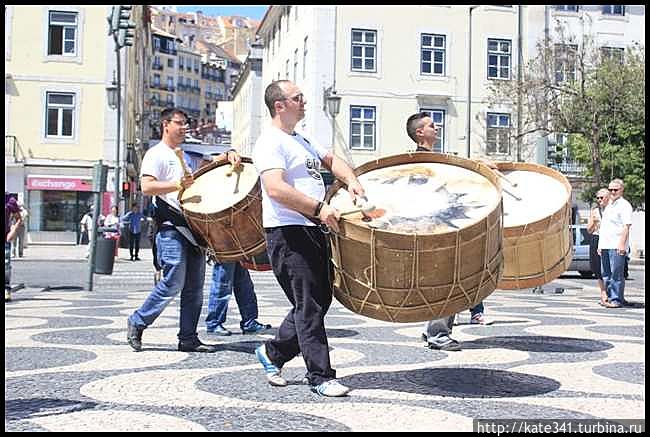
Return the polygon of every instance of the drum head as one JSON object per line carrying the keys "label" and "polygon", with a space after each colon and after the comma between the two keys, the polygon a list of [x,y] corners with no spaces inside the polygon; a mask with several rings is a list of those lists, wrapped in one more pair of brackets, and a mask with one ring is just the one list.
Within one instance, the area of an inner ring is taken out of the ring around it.
{"label": "drum head", "polygon": [[183,191],[179,200],[184,209],[195,213],[210,214],[221,212],[233,206],[245,198],[254,188],[258,180],[258,175],[253,164],[249,162],[242,162],[238,168],[229,175],[232,165],[221,165],[205,172],[199,172],[193,185]]}
{"label": "drum head", "polygon": [[501,171],[512,184],[506,182],[502,182],[503,192],[504,228],[510,228],[536,222],[554,214],[569,202],[570,193],[564,183],[556,177],[529,169],[513,169]]}
{"label": "drum head", "polygon": [[[397,233],[443,233],[457,230],[475,223],[489,214],[496,207],[500,200],[500,195],[494,184],[481,174],[462,167],[443,163],[422,162],[398,165],[373,170],[358,176],[359,181],[365,190],[369,203],[375,206],[376,210],[370,213],[372,220],[365,219],[360,213],[342,217],[369,227]],[[341,211],[353,210],[355,207],[349,194],[345,188],[341,188],[331,199],[330,204]]]}

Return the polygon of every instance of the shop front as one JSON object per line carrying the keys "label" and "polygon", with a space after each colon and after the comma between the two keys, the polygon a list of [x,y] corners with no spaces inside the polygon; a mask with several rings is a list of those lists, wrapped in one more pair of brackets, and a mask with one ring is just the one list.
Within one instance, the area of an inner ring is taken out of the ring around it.
{"label": "shop front", "polygon": [[[44,243],[77,244],[80,239],[80,221],[82,217],[89,209],[94,200],[92,189],[92,181],[90,177],[71,177],[47,175],[29,175],[27,179],[27,205],[30,214],[28,226],[29,238],[32,243]],[[110,210],[110,193],[103,193],[102,214]]]}

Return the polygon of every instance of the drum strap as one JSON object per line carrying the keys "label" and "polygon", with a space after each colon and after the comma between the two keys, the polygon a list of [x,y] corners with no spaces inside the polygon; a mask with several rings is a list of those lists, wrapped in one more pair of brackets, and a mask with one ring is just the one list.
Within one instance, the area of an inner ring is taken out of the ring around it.
{"label": "drum strap", "polygon": [[171,222],[174,227],[189,242],[196,247],[205,247],[206,245],[204,241],[193,234],[183,214],[159,196],[156,196],[156,201],[154,211],[154,218],[159,229],[162,227],[164,222]]}

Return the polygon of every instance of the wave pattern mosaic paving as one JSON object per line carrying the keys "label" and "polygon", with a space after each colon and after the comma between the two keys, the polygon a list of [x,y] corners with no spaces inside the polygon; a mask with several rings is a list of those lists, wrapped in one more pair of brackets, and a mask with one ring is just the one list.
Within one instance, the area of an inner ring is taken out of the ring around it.
{"label": "wave pattern mosaic paving", "polygon": [[[176,352],[178,298],[143,335],[144,351],[135,354],[125,341],[127,316],[142,302],[152,284],[149,270],[136,271],[119,263],[111,278],[99,278],[94,292],[22,290],[5,307],[5,431],[377,431],[471,431],[473,418],[495,419],[504,418],[562,419],[601,418],[631,419],[645,417],[644,291],[629,281],[625,297],[638,305],[614,311],[597,306],[598,292],[594,286],[573,279],[559,279],[548,285],[546,294],[495,291],[485,302],[492,326],[469,325],[469,310],[458,315],[452,336],[462,343],[462,352],[444,352],[427,349],[420,338],[422,323],[390,323],[354,314],[334,300],[326,319],[332,362],[341,381],[353,389],[345,398],[321,398],[301,382],[306,370],[300,356],[287,364],[282,374],[290,381],[287,387],[269,387],[253,352],[268,335],[210,338],[205,334],[204,321],[211,270],[207,268],[204,310],[198,330],[202,340],[220,344],[217,353],[209,354]],[[290,307],[271,272],[251,272],[258,296],[260,320],[277,327]],[[238,333],[239,314],[233,298],[226,326]],[[565,287],[564,294],[555,294],[552,287]]]}

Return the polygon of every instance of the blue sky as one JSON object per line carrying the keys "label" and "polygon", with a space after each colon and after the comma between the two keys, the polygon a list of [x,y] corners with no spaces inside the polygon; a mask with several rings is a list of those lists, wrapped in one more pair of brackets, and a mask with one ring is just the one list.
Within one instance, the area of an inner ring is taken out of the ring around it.
{"label": "blue sky", "polygon": [[228,16],[235,15],[252,18],[252,19],[261,20],[264,15],[268,5],[255,5],[219,6],[197,5],[191,6],[176,6],[177,11],[183,13],[194,12],[198,10],[202,11],[204,15],[213,16]]}

